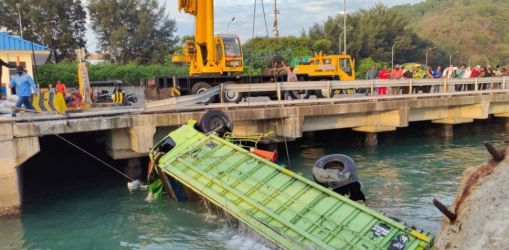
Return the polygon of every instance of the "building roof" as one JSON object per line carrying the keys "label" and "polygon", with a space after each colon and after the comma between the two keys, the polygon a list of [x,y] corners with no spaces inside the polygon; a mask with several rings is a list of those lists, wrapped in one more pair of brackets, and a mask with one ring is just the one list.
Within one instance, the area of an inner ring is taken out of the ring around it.
{"label": "building roof", "polygon": [[[14,36],[4,32],[0,32],[0,50],[32,50],[32,42],[21,38],[20,37]],[[45,46],[35,43],[33,43],[33,50],[38,51],[42,51],[47,50],[49,49]]]}

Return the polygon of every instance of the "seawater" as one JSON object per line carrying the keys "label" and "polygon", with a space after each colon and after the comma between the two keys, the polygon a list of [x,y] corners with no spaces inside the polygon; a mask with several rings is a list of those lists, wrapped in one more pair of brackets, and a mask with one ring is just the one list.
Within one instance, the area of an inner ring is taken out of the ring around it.
{"label": "seawater", "polygon": [[[42,154],[49,145],[60,150],[64,156],[56,154],[56,158],[78,159],[76,165],[89,168],[90,175],[81,175],[82,171],[66,161],[46,162],[41,158],[29,164],[33,171],[27,173],[26,180],[45,179],[34,187],[25,183],[24,187],[33,195],[25,198],[25,210],[21,218],[0,219],[0,249],[257,249],[268,249],[255,236],[241,232],[223,219],[214,217],[201,203],[178,203],[164,199],[149,203],[144,201],[145,193],[141,191],[128,192],[124,179],[108,169],[53,140],[41,144]],[[284,144],[279,147],[280,163],[288,165],[291,169],[309,178],[314,162],[323,155],[338,153],[349,155],[357,162],[359,179],[368,198],[369,207],[435,233],[439,228],[443,216],[431,204],[432,199],[437,198],[447,205],[452,203],[463,170],[468,167],[480,165],[490,157],[481,143],[488,140],[501,148],[506,129],[501,120],[493,119],[454,127],[454,138],[445,139],[440,134],[440,126],[429,123],[417,123],[394,132],[380,133],[378,146],[370,147],[363,146],[363,134],[345,130],[308,133],[300,140],[288,143],[290,161],[288,161]],[[50,174],[39,174],[43,168],[53,168]],[[45,158],[55,158],[53,154]]]}

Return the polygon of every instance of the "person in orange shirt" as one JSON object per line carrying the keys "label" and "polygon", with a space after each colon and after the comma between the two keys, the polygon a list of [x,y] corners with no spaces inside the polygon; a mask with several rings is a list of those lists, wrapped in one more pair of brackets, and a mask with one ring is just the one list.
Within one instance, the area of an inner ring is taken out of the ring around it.
{"label": "person in orange shirt", "polygon": [[64,83],[61,80],[57,80],[57,83],[55,87],[56,93],[62,93],[62,94],[65,99],[66,95],[66,87]]}

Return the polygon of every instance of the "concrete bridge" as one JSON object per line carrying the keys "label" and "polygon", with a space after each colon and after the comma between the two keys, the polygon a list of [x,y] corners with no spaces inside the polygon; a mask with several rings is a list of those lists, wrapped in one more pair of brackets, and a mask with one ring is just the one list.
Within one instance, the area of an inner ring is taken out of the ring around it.
{"label": "concrete bridge", "polygon": [[509,90],[504,87],[498,89],[399,95],[385,96],[344,96],[333,98],[300,100],[244,102],[237,104],[220,104],[176,106],[166,109],[132,108],[134,109],[92,111],[65,115],[35,115],[12,118],[0,116],[0,215],[20,213],[21,199],[19,169],[24,162],[39,152],[39,138],[48,135],[102,131],[105,136],[105,151],[114,159],[137,159],[146,155],[152,145],[174,128],[192,119],[198,120],[208,109],[220,109],[227,113],[234,123],[234,133],[274,131],[276,136],[284,137],[290,140],[300,138],[304,132],[347,128],[366,133],[366,143],[376,145],[377,133],[395,130],[400,127],[408,127],[411,121],[428,121],[444,125],[443,135],[452,137],[453,125],[471,122],[475,119],[486,119],[491,115],[499,117],[509,117]]}

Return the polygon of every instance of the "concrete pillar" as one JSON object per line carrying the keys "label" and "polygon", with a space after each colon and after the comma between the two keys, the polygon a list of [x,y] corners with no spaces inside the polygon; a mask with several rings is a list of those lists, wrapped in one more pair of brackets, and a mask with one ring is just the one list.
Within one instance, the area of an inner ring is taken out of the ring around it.
{"label": "concrete pillar", "polygon": [[20,171],[20,165],[27,160],[40,151],[39,142],[38,137],[27,137],[25,138],[13,138],[6,140],[0,141],[0,216],[15,215],[21,213],[21,199],[22,195]]}
{"label": "concrete pillar", "polygon": [[365,145],[369,146],[373,146],[378,144],[377,133],[369,132],[367,132],[365,138]]}
{"label": "concrete pillar", "polygon": [[140,179],[142,174],[141,158],[133,158],[127,160],[127,165],[124,169],[124,173],[128,176],[134,179]]}
{"label": "concrete pillar", "polygon": [[448,138],[453,137],[453,125],[451,124],[444,124],[442,128],[442,129],[441,133],[443,137]]}
{"label": "concrete pillar", "polygon": [[131,148],[129,129],[115,129],[107,132],[106,141],[106,151],[109,156],[113,159],[117,160],[124,159],[138,158],[140,157],[147,156],[147,153],[141,153],[133,151]]}

